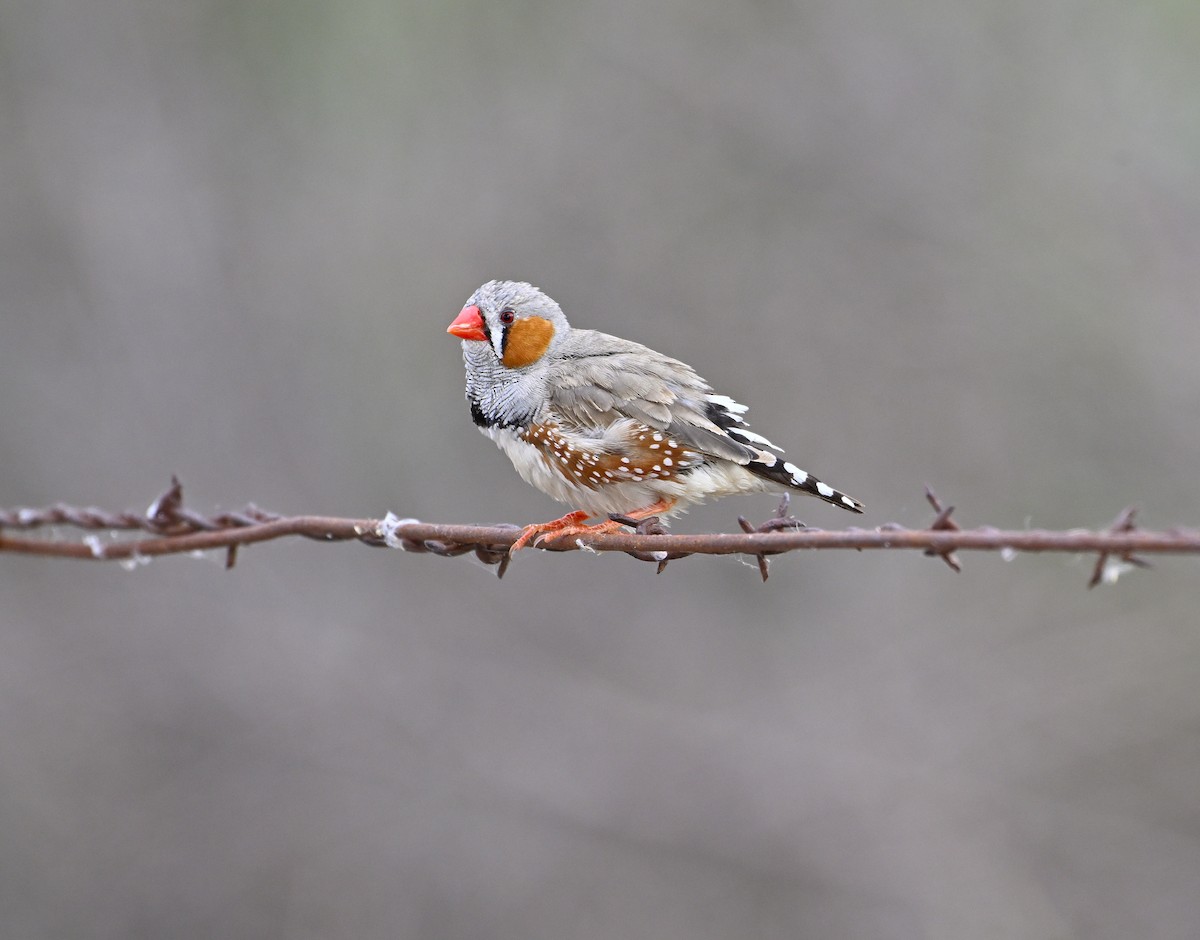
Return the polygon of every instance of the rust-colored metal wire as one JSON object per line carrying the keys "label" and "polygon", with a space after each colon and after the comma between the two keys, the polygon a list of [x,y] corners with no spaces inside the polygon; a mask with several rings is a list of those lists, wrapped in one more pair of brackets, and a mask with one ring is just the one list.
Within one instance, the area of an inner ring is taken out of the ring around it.
{"label": "rust-colored metal wire", "polygon": [[[285,516],[249,506],[238,512],[204,516],[184,508],[181,484],[177,479],[144,513],[121,513],[57,504],[45,508],[0,510],[0,552],[68,558],[133,562],[164,555],[226,549],[226,567],[233,567],[239,546],[295,535],[325,542],[356,540],[365,544],[450,556],[472,552],[502,576],[509,562],[508,549],[519,536],[521,527],[435,524],[412,519],[355,519],[307,515]],[[671,534],[655,519],[628,521],[631,532],[545,540],[536,547],[556,551],[619,551],[664,568],[669,561],[695,554],[742,554],[756,558],[765,581],[769,555],[804,549],[917,549],[942,559],[956,571],[961,567],[955,552],[970,551],[1096,553],[1097,559],[1089,587],[1114,577],[1128,566],[1149,567],[1142,554],[1200,554],[1200,531],[1180,528],[1154,532],[1136,529],[1133,508],[1124,510],[1107,530],[1037,530],[961,529],[928,487],[925,494],[937,514],[928,528],[912,529],[889,523],[874,529],[823,530],[809,527],[789,516],[786,496],[774,517],[757,527],[739,517],[741,533]],[[107,534],[73,538],[33,534],[36,529],[66,527]],[[130,539],[117,533],[146,533]]]}

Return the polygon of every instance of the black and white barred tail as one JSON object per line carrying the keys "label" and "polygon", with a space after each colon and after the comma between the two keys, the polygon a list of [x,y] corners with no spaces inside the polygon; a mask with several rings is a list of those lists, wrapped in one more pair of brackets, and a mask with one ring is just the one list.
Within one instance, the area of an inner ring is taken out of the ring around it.
{"label": "black and white barred tail", "polygon": [[863,512],[863,504],[846,494],[834,489],[805,471],[769,452],[764,452],[764,457],[774,461],[771,465],[762,460],[754,460],[745,465],[746,469],[760,477],[812,495],[841,508],[858,513]]}
{"label": "black and white barred tail", "polygon": [[782,449],[764,437],[750,430],[742,416],[747,411],[747,407],[724,395],[709,395],[708,400],[707,417],[716,424],[732,439],[757,453],[744,467],[759,478],[807,493],[843,509],[858,513],[863,512],[863,504],[852,497],[830,486],[793,464],[784,460],[771,451],[782,453]]}

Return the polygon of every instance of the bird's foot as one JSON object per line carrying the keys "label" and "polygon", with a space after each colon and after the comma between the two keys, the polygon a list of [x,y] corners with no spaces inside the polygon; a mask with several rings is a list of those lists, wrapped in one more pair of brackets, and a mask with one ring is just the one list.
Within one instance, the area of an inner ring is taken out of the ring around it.
{"label": "bird's foot", "polygon": [[510,557],[531,543],[536,546],[546,539],[551,538],[556,541],[568,536],[585,536],[592,537],[619,531],[626,525],[636,525],[640,521],[646,520],[673,509],[676,499],[664,498],[650,505],[590,526],[583,524],[590,514],[585,511],[575,511],[555,520],[526,526],[509,550]]}
{"label": "bird's foot", "polygon": [[592,532],[591,528],[582,523],[591,515],[585,511],[574,511],[558,519],[542,523],[536,523],[524,527],[520,535],[510,548],[509,553],[510,557],[531,543],[536,545],[550,534],[578,534],[582,532]]}

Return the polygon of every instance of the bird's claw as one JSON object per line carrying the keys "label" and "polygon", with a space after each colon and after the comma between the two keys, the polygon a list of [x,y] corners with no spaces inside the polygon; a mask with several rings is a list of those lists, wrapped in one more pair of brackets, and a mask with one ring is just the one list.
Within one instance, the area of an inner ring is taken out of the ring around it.
{"label": "bird's claw", "polygon": [[537,546],[547,537],[557,534],[564,534],[571,530],[585,530],[589,529],[583,523],[590,515],[584,511],[574,511],[558,519],[547,522],[528,525],[523,528],[520,535],[508,550],[511,557],[530,544]]}

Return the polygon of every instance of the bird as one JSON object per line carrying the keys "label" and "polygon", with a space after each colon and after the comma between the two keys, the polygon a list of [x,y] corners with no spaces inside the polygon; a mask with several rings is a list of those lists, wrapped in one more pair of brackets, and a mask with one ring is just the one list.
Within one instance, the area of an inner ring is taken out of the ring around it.
{"label": "bird", "polygon": [[[625,520],[665,519],[697,503],[734,494],[798,490],[850,512],[862,513],[863,504],[782,458],[782,449],[748,427],[746,406],[712,388],[691,366],[638,343],[594,330],[571,327],[558,302],[526,281],[491,280],[476,289],[446,331],[461,340],[466,376],[466,396],[474,424],[500,447],[526,482],[558,501],[577,508],[558,519],[524,526],[510,553],[550,537],[591,536],[619,529]],[[608,520],[586,526],[585,519],[608,515]]]}

